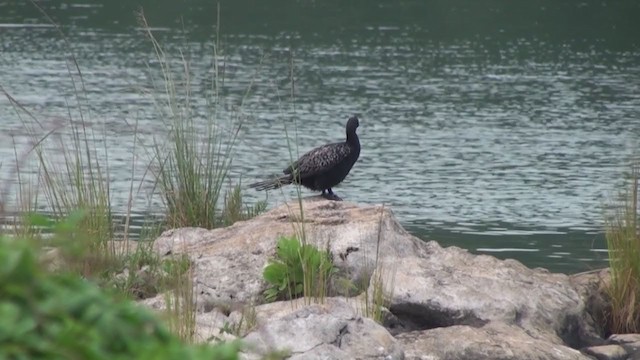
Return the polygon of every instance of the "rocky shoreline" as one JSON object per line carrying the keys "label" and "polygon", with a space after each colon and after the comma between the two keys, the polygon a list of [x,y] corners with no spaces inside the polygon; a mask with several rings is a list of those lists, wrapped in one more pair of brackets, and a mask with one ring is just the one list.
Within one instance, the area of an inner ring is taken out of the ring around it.
{"label": "rocky shoreline", "polygon": [[[166,231],[154,242],[154,250],[162,256],[188,255],[194,265],[194,290],[196,301],[196,339],[203,342],[236,337],[222,330],[225,325],[242,323],[251,309],[252,322],[238,334],[250,347],[241,355],[246,359],[257,359],[268,351],[287,349],[292,359],[628,359],[640,359],[640,335],[608,335],[603,323],[606,304],[600,291],[608,278],[606,270],[570,276],[527,267],[515,260],[502,260],[486,255],[475,255],[456,247],[442,247],[435,241],[422,241],[405,231],[388,208],[380,206],[363,206],[313,197],[304,199],[304,220],[300,221],[300,213],[297,201],[281,206],[253,219],[215,230],[184,228]],[[332,295],[320,302],[303,299],[263,304],[262,293],[266,286],[261,271],[273,253],[279,236],[291,236],[300,231],[302,224],[308,241],[323,249],[329,249],[342,278],[354,282],[368,280],[368,291],[372,291],[375,274],[384,272],[388,302],[382,321],[378,323],[363,315],[364,293],[348,296],[335,285]],[[164,295],[141,302],[155,309],[162,309]]]}

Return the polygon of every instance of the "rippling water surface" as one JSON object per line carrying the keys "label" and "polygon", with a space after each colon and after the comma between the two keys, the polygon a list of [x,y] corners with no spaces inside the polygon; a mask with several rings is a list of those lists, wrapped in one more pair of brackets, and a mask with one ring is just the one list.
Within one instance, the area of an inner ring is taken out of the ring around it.
{"label": "rippling water surface", "polygon": [[[344,138],[344,125],[349,114],[361,114],[361,158],[337,192],[351,202],[389,205],[407,228],[420,237],[482,253],[519,259],[528,265],[573,272],[605,265],[606,255],[602,232],[602,208],[619,188],[629,155],[637,147],[640,130],[640,47],[638,42],[640,6],[637,2],[515,2],[499,6],[492,2],[397,2],[377,0],[360,4],[273,1],[269,6],[255,1],[223,2],[221,14],[224,74],[224,115],[240,106],[243,124],[233,170],[247,182],[282,169],[289,157],[284,128],[302,152],[315,146]],[[133,123],[144,137],[162,136],[164,130],[154,100],[153,80],[160,71],[151,45],[136,23],[135,4],[124,1],[43,2],[44,9],[58,22],[78,60],[87,91],[83,109],[95,130],[107,135],[96,140],[108,149],[115,207],[124,212],[132,173]],[[64,124],[70,113],[78,120],[72,80],[80,77],[68,74],[69,52],[64,40],[42,15],[28,5],[0,4],[0,85],[42,121],[46,130]],[[181,49],[189,62],[196,114],[206,115],[203,104],[212,84],[215,6],[203,1],[142,3],[147,17],[168,54],[176,57]],[[30,146],[17,111],[4,98],[0,100],[0,178],[14,182],[15,147],[22,150]],[[134,182],[142,185],[134,207],[141,214],[158,208],[159,200],[151,195],[151,180],[145,177],[144,145],[139,145]],[[269,197],[272,206],[296,195],[293,188]],[[248,190],[250,200],[262,199],[264,195]]]}

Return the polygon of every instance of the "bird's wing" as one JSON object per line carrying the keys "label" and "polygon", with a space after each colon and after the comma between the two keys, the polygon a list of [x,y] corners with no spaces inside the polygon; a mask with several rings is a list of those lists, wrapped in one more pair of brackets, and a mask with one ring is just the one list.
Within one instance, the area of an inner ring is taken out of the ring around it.
{"label": "bird's wing", "polygon": [[303,155],[290,166],[282,171],[286,174],[291,174],[293,169],[297,169],[301,178],[314,175],[328,170],[337,165],[349,156],[350,150],[349,146],[345,143],[335,143],[331,144],[327,144],[313,149]]}

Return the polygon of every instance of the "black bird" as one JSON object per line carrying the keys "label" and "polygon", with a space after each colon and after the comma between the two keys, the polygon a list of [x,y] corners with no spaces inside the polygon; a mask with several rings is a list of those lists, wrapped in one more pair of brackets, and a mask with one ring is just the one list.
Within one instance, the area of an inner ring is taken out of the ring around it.
{"label": "black bird", "polygon": [[251,184],[249,186],[258,190],[267,190],[280,188],[281,186],[293,183],[299,184],[311,190],[322,191],[322,195],[325,199],[340,201],[343,200],[332,192],[332,188],[344,180],[359,157],[361,147],[356,130],[359,125],[359,119],[354,116],[348,119],[346,126],[346,141],[328,144],[318,147],[306,153],[282,172],[286,175],[280,176],[276,175],[271,179]]}

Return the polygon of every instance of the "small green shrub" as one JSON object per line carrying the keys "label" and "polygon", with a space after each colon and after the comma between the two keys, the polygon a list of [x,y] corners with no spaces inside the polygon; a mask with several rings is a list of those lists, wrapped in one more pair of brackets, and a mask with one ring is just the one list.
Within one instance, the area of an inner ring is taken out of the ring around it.
{"label": "small green shrub", "polygon": [[[0,237],[0,345],[0,358],[23,359],[227,359],[238,359],[239,343],[226,343],[215,346],[188,346],[170,332],[150,311],[129,301],[118,300],[113,294],[99,289],[95,284],[71,273],[53,273],[44,271],[38,261],[35,251],[27,240],[16,238]],[[74,224],[73,220],[54,225],[58,229],[68,230]]]}
{"label": "small green shrub", "polygon": [[263,278],[271,285],[264,293],[266,301],[271,302],[276,300],[291,299],[297,298],[304,294],[319,297],[325,296],[330,276],[337,270],[334,266],[329,253],[318,249],[314,246],[309,244],[303,244],[295,237],[283,237],[278,240],[276,255],[263,270]]}

